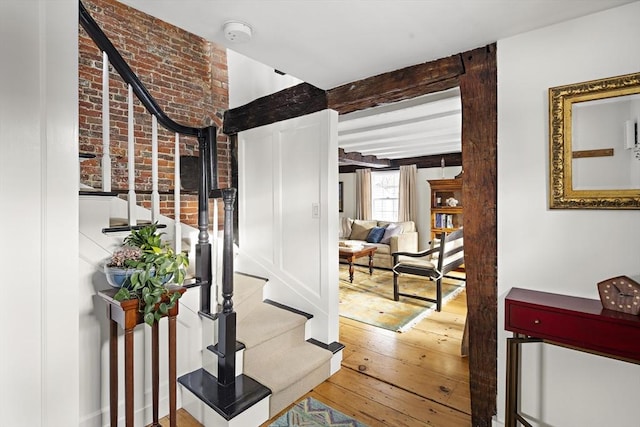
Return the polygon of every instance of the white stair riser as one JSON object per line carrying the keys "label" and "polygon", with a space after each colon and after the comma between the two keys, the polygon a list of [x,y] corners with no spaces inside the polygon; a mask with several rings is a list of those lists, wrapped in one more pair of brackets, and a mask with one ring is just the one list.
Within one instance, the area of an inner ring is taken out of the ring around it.
{"label": "white stair riser", "polygon": [[230,420],[225,419],[183,387],[181,386],[177,388],[181,391],[183,408],[203,425],[207,427],[255,427],[265,422],[270,418],[269,411],[270,401],[269,396]]}
{"label": "white stair riser", "polygon": [[305,394],[326,380],[330,375],[330,362],[326,362],[325,364],[317,368],[308,375],[302,378],[283,390],[273,394],[270,400],[270,416],[273,416],[278,413]]}
{"label": "white stair riser", "polygon": [[252,347],[246,349],[246,360],[248,364],[255,360],[259,363],[260,354],[270,355],[282,351],[285,349],[298,345],[302,342],[304,342],[304,335],[305,325],[303,324],[269,340]]}

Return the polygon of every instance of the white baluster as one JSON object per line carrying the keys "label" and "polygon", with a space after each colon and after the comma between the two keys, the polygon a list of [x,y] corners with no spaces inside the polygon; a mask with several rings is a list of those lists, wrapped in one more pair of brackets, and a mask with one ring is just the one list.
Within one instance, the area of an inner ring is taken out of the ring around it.
{"label": "white baluster", "polygon": [[102,87],[102,130],[103,150],[101,167],[102,165],[102,187],[103,191],[107,192],[111,191],[111,169],[110,146],[110,124],[109,101],[109,62],[107,53],[103,51]]}
{"label": "white baluster", "polygon": [[128,222],[131,227],[137,225],[136,212],[135,174],[135,151],[134,128],[134,116],[133,93],[132,86],[128,84],[128,183],[129,187],[128,196]]}
{"label": "white baluster", "polygon": [[157,119],[154,114],[152,117],[152,177],[151,212],[152,222],[158,221],[160,213],[160,204],[158,186],[158,130]]}
{"label": "white baluster", "polygon": [[179,135],[176,131],[175,135],[174,156],[174,207],[175,229],[175,251],[178,252],[182,249],[181,239],[180,200],[180,191],[181,187],[180,174],[180,158]]}

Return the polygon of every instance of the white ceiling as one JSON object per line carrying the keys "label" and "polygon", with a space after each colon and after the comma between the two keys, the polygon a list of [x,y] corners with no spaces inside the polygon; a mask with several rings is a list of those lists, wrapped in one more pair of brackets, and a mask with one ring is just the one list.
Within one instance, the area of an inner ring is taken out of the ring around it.
{"label": "white ceiling", "polygon": [[461,128],[462,114],[459,88],[419,97],[409,100],[351,113],[340,116],[338,131],[339,146],[347,152],[358,152],[364,155],[374,155],[381,159],[396,159],[457,152],[461,152]]}
{"label": "white ceiling", "polygon": [[[120,0],[121,2],[325,90],[368,77],[452,55],[489,44],[514,35],[631,2],[635,0]],[[389,112],[392,106],[376,107],[382,114],[364,111],[342,116],[339,128],[339,146],[348,152],[355,151],[384,158],[414,157],[460,151],[460,101],[448,94],[409,102],[412,108],[398,113]],[[223,24],[229,21],[240,21],[252,27],[253,38],[247,43],[232,43],[223,36]],[[433,105],[421,101],[435,99]]]}

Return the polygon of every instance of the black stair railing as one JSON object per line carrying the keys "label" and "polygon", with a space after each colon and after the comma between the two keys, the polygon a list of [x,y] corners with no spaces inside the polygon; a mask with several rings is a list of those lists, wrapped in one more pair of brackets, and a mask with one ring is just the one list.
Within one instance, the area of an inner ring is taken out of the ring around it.
{"label": "black stair railing", "polygon": [[[222,385],[229,385],[234,383],[235,371],[236,316],[233,310],[233,207],[237,189],[217,189],[217,150],[215,146],[217,128],[213,126],[199,128],[182,125],[169,118],[151,95],[80,1],[79,2],[79,22],[100,50],[106,53],[111,64],[124,81],[131,86],[134,93],[150,114],[154,115],[162,126],[171,131],[182,135],[195,136],[199,144],[198,225],[199,232],[196,248],[196,279],[201,288],[200,312],[208,318],[218,318],[218,356],[219,361],[218,382]],[[225,215],[224,222],[223,271],[223,294],[222,313],[212,314],[210,305],[212,281],[211,246],[209,239],[209,213],[208,202],[210,197],[223,198]]]}

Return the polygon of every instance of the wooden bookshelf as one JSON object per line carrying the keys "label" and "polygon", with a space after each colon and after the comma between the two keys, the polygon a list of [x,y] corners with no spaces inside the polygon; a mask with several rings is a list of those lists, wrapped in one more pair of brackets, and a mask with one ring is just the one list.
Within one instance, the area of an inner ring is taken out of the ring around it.
{"label": "wooden bookshelf", "polygon": [[[463,226],[463,210],[462,187],[463,178],[428,180],[431,191],[430,223],[431,233],[430,237],[431,241],[437,238],[440,233],[444,232],[449,233]],[[454,198],[458,202],[456,206],[450,206],[446,201]]]}

